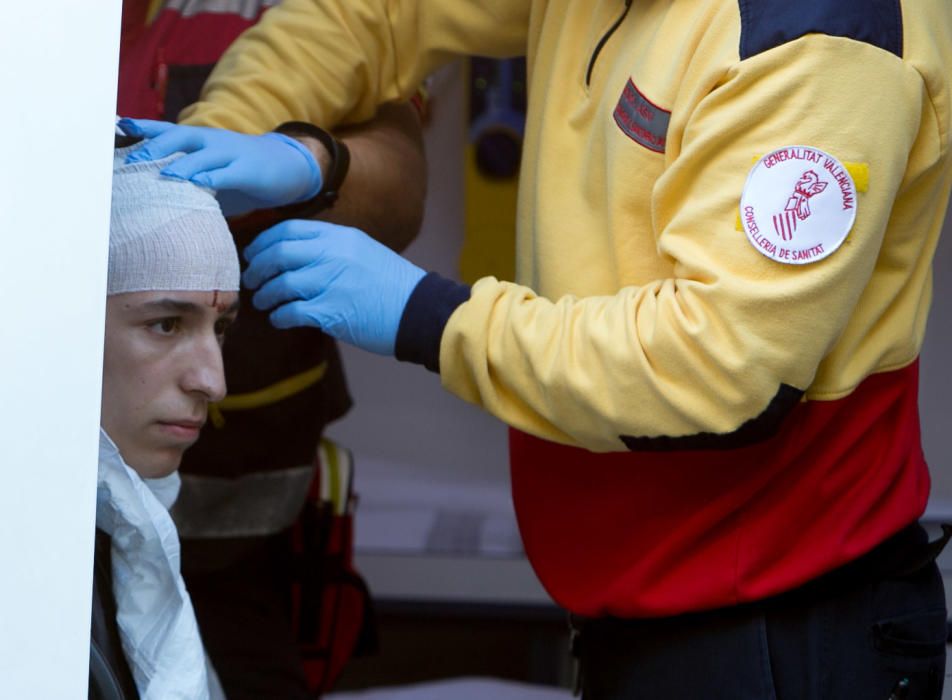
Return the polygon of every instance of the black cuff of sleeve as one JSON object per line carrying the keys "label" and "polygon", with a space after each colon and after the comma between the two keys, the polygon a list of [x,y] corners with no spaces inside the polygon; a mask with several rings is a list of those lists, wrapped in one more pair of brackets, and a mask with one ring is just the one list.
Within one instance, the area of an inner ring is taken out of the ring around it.
{"label": "black cuff of sleeve", "polygon": [[442,277],[436,273],[431,272],[424,276],[413,290],[402,315],[395,344],[395,355],[398,360],[412,362],[424,365],[427,369],[439,373],[440,346],[445,325],[456,308],[469,299],[471,291],[470,287]]}

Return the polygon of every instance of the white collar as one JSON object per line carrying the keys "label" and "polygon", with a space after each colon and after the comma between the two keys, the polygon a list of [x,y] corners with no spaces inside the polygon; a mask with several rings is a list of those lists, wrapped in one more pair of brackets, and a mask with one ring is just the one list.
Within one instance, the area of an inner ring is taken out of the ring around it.
{"label": "white collar", "polygon": [[168,508],[175,499],[180,482],[177,473],[165,478],[144,480],[124,462],[116,446],[101,428],[97,497],[96,525],[111,537],[113,591],[117,607],[117,620],[123,649],[142,700],[208,700],[209,684],[204,651],[192,605],[180,573],[180,543]]}

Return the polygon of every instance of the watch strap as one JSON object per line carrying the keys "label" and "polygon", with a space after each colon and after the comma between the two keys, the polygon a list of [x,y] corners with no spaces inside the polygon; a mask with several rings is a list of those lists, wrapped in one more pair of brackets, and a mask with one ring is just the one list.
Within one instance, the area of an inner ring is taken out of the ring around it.
{"label": "watch strap", "polygon": [[311,137],[319,141],[326,149],[331,159],[326,172],[322,172],[323,183],[320,191],[313,197],[305,201],[278,208],[284,218],[308,218],[332,207],[338,198],[340,189],[348,172],[350,161],[350,155],[348,147],[325,130],[307,122],[291,121],[280,124],[274,131],[293,138],[303,136]]}

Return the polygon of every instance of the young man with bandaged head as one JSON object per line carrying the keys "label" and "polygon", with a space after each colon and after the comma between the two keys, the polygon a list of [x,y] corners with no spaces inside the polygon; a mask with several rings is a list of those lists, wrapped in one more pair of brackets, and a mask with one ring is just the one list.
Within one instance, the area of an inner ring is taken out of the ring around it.
{"label": "young man with bandaged head", "polygon": [[238,311],[239,261],[231,235],[213,193],[189,183],[159,177],[159,171],[170,161],[124,164],[131,147],[116,148],[113,175],[97,504],[97,527],[90,679],[90,698],[195,699],[223,697],[206,659],[192,606],[180,573],[179,539],[168,511],[179,491],[178,467],[184,451],[196,441],[210,402],[221,400],[226,393],[221,350],[224,332]]}

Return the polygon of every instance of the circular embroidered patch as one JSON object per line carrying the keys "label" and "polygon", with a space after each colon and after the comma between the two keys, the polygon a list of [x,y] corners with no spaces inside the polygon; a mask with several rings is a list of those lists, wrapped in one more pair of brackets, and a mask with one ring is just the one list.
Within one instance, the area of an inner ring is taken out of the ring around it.
{"label": "circular embroidered patch", "polygon": [[751,244],[766,257],[785,264],[805,264],[819,261],[833,253],[847,237],[855,220],[857,202],[856,189],[851,175],[839,160],[821,150],[804,146],[788,146],[773,151],[760,158],[749,173],[740,202],[740,216],[743,228]]}

